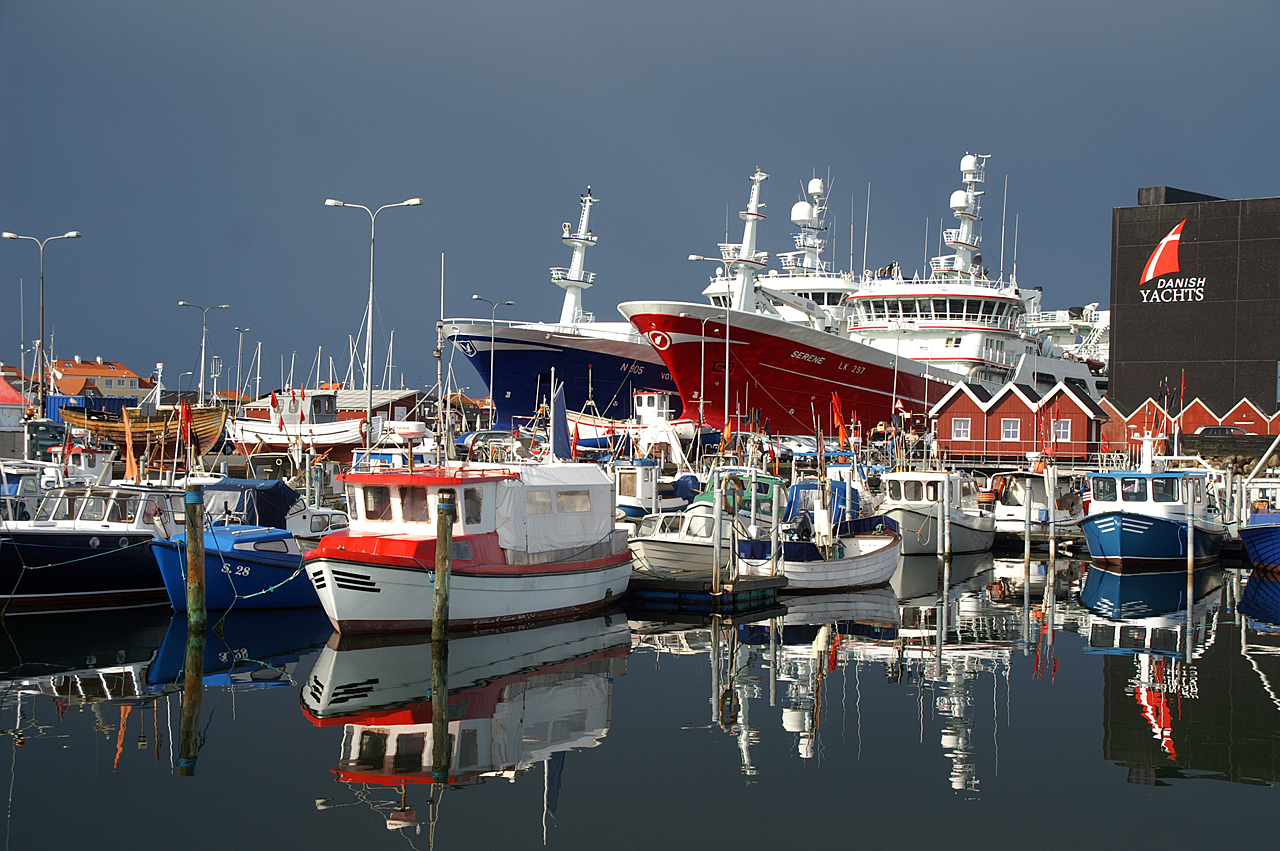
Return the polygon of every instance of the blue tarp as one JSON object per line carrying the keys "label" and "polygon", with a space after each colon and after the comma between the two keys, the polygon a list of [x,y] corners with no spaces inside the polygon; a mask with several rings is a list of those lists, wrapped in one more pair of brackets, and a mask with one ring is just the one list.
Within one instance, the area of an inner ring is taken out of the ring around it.
{"label": "blue tarp", "polygon": [[235,515],[239,523],[283,529],[288,527],[286,520],[290,509],[302,499],[297,492],[281,480],[239,479],[226,478],[203,486],[206,514],[213,523],[228,514]]}
{"label": "blue tarp", "polygon": [[104,411],[122,416],[123,409],[130,407],[137,407],[138,399],[134,397],[108,397],[86,396],[50,395],[45,398],[45,413],[47,418],[62,424],[61,408],[67,406],[85,408],[89,410]]}

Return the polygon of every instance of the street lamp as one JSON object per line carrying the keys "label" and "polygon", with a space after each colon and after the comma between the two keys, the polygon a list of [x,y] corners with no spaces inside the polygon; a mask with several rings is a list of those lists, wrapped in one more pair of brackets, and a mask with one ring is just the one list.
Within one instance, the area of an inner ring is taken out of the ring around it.
{"label": "street lamp", "polygon": [[206,363],[205,359],[207,330],[207,311],[211,309],[229,309],[230,305],[226,304],[204,307],[185,301],[180,300],[177,305],[191,307],[201,310],[202,316],[201,358],[198,400],[197,405],[201,407],[204,403],[205,373]]}
{"label": "street lamp", "polygon": [[240,409],[242,392],[242,388],[244,383],[241,371],[242,363],[242,346],[244,333],[252,329],[247,327],[243,328],[236,326],[234,330],[238,332],[239,336],[237,352],[236,387],[236,414],[241,413]]}
{"label": "street lamp", "polygon": [[412,198],[400,203],[385,205],[374,210],[362,205],[348,203],[330,198],[324,202],[326,206],[337,207],[352,207],[364,210],[371,218],[370,267],[369,296],[367,308],[367,317],[364,377],[368,393],[367,402],[365,437],[366,454],[371,445],[372,433],[373,391],[370,375],[372,364],[373,305],[374,285],[374,239],[377,215],[383,210],[391,207],[418,206],[422,204],[422,198]]}
{"label": "street lamp", "polygon": [[500,303],[493,302],[477,294],[473,294],[471,299],[482,301],[491,305],[490,367],[488,392],[491,410],[491,417],[490,428],[494,427],[497,411],[493,392],[494,374],[494,360],[496,313],[496,307],[515,305],[514,301],[507,301]]}
{"label": "street lamp", "polygon": [[183,378],[184,378],[193,374],[192,372],[188,371],[180,374],[179,378],[178,399],[179,403],[181,402],[183,390],[182,389]]}
{"label": "street lamp", "polygon": [[46,382],[44,372],[45,355],[44,348],[45,335],[44,318],[44,286],[43,255],[45,244],[49,241],[62,238],[80,238],[82,234],[78,231],[71,231],[62,235],[52,236],[42,240],[34,237],[17,235],[11,232],[0,233],[0,237],[7,239],[24,239],[34,241],[39,245],[40,263],[40,336],[39,351],[37,355],[38,401],[38,408],[39,416],[45,416],[45,406]]}

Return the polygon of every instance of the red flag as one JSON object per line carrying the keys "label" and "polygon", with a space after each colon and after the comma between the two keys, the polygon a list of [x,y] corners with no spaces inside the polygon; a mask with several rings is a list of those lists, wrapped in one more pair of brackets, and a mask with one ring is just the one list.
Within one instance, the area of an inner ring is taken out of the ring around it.
{"label": "red flag", "polygon": [[190,403],[183,399],[180,404],[179,418],[180,420],[180,429],[183,437],[189,442],[191,438],[191,427],[192,411]]}
{"label": "red flag", "polygon": [[273,390],[270,395],[270,405],[271,409],[275,410],[279,408],[280,406],[276,393]]}
{"label": "red flag", "polygon": [[301,399],[301,400],[305,402],[305,386],[300,389]]}
{"label": "red flag", "polygon": [[577,458],[577,446],[580,438],[579,431],[579,424],[575,419],[573,438],[571,444],[571,458]]}

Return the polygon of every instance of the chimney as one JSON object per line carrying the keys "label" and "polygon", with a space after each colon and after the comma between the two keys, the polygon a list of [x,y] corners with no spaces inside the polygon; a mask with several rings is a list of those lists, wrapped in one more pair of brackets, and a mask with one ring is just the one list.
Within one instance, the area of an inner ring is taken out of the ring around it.
{"label": "chimney", "polygon": [[103,364],[103,360],[102,356],[97,356],[96,361],[99,365]]}
{"label": "chimney", "polygon": [[75,363],[78,364],[82,363],[82,357],[78,354],[74,356]]}

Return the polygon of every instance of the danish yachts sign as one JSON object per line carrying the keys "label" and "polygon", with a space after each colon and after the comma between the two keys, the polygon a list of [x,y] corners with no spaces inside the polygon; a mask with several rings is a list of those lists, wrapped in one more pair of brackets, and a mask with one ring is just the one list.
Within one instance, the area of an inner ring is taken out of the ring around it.
{"label": "danish yachts sign", "polygon": [[[1204,300],[1205,277],[1180,277],[1179,248],[1183,226],[1187,223],[1185,218],[1175,226],[1160,242],[1145,265],[1142,275],[1140,292],[1144,303],[1165,302],[1196,302]],[[1154,286],[1147,287],[1154,282]]]}

